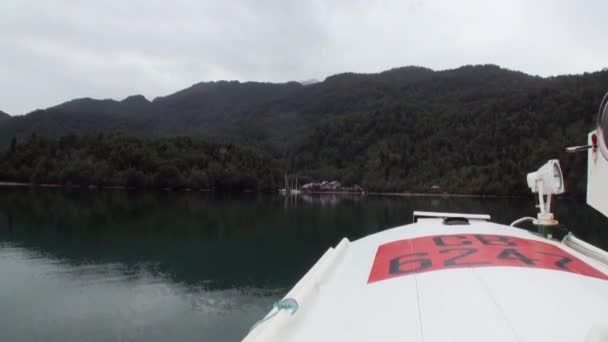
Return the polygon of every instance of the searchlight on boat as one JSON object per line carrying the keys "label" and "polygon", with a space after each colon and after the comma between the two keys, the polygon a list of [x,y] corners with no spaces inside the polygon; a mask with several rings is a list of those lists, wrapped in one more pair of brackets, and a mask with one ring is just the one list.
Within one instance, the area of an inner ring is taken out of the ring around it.
{"label": "searchlight on boat", "polygon": [[535,172],[529,173],[527,176],[527,183],[533,193],[538,193],[539,203],[539,212],[537,218],[533,223],[536,225],[551,226],[558,224],[558,221],[554,219],[554,216],[551,212],[551,199],[552,195],[560,194],[565,192],[563,176],[559,162],[557,159],[549,160],[549,161]]}

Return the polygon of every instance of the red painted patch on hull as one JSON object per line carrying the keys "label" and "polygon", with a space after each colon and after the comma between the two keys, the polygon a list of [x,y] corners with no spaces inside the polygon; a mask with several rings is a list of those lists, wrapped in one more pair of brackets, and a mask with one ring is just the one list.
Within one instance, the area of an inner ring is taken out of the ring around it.
{"label": "red painted patch on hull", "polygon": [[580,274],[601,279],[608,280],[608,276],[580,259],[554,245],[545,242],[509,236],[481,234],[455,234],[430,236],[396,241],[379,246],[375,258],[368,280],[371,283],[391,278],[419,273],[446,269],[495,266],[525,267],[556,270]]}

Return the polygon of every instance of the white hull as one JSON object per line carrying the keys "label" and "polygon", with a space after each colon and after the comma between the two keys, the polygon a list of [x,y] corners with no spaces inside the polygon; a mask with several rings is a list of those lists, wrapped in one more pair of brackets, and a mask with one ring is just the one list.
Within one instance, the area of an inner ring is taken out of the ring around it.
{"label": "white hull", "polygon": [[244,341],[279,341],[284,342],[307,341],[381,341],[385,342],[420,341],[582,341],[607,332],[602,324],[608,322],[608,267],[559,242],[543,238],[528,231],[471,218],[468,225],[444,225],[442,218],[426,218],[412,224],[391,229],[351,242],[345,239],[335,248],[331,248],[285,297],[298,303],[297,312],[273,309],[268,319],[254,328]]}

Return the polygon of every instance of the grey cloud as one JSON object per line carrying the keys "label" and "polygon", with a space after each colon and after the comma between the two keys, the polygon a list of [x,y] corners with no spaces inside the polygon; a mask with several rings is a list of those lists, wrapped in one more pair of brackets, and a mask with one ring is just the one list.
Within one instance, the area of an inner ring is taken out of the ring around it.
{"label": "grey cloud", "polygon": [[418,65],[439,69],[451,68],[466,64],[492,63],[533,74],[550,75],[598,70],[606,67],[608,23],[602,17],[608,11],[608,4],[603,1],[486,1],[478,0],[462,1],[440,0],[300,1],[266,0],[202,1],[196,0],[148,1],[5,0],[0,5],[0,108],[12,114],[22,114],[34,109],[47,107],[75,97],[120,98],[139,92],[150,98],[167,94],[200,81],[223,79],[278,81],[321,79],[331,74],[347,71],[375,72],[397,66]]}

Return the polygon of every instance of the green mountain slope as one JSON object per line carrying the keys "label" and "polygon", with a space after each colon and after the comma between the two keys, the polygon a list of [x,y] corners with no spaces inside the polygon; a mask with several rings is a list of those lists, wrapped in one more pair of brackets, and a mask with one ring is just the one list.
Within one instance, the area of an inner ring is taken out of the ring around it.
{"label": "green mountain slope", "polygon": [[565,146],[585,143],[586,133],[593,128],[597,107],[608,86],[608,71],[544,78],[504,69],[493,65],[481,65],[441,71],[417,67],[398,68],[375,74],[348,73],[331,76],[321,82],[305,85],[293,82],[280,84],[226,81],[200,83],[170,95],[149,101],[141,96],[130,97],[122,101],[81,99],[0,122],[0,145],[8,145],[14,136],[19,142],[33,135],[58,137],[71,132],[110,131],[120,130],[139,136],[160,136],[177,135],[208,138],[223,143],[236,143],[256,147],[286,160],[289,169],[311,179],[338,179],[350,183],[360,183],[372,190],[395,191],[427,191],[434,185],[440,186],[442,191],[486,193],[525,193],[524,173],[534,170],[549,158],[560,157],[569,176],[569,189],[580,193],[585,177],[583,156],[565,156],[561,152]]}
{"label": "green mountain slope", "polygon": [[[576,76],[567,76],[548,79],[527,78],[513,74],[510,85],[502,80],[489,78],[484,81],[460,88],[447,86],[456,80],[435,80],[427,88],[434,88],[443,95],[421,97],[416,101],[394,98],[365,112],[329,121],[316,127],[314,133],[290,156],[292,169],[305,170],[313,179],[342,179],[348,183],[361,182],[369,188],[382,191],[401,191],[428,192],[436,185],[446,192],[501,194],[526,193],[525,174],[536,169],[550,158],[558,158],[562,161],[570,193],[583,193],[585,184],[585,154],[567,155],[563,151],[566,146],[585,144],[587,132],[594,128],[597,107],[602,95],[608,89],[608,72],[603,72]],[[476,93],[473,86],[480,88]]]}
{"label": "green mountain slope", "polygon": [[170,95],[149,101],[140,95],[132,96],[120,101],[108,99],[100,100],[87,98],[77,99],[43,110],[38,110],[23,116],[15,117],[7,122],[0,123],[0,145],[7,145],[13,137],[24,140],[32,134],[51,137],[58,137],[70,133],[82,133],[94,131],[109,131],[120,130],[142,136],[155,136],[178,135],[213,137],[218,140],[239,141],[239,133],[236,129],[247,114],[257,108],[262,108],[262,104],[276,100],[302,88],[300,84],[295,82],[280,84],[250,82],[242,83],[234,81],[200,83]]}

